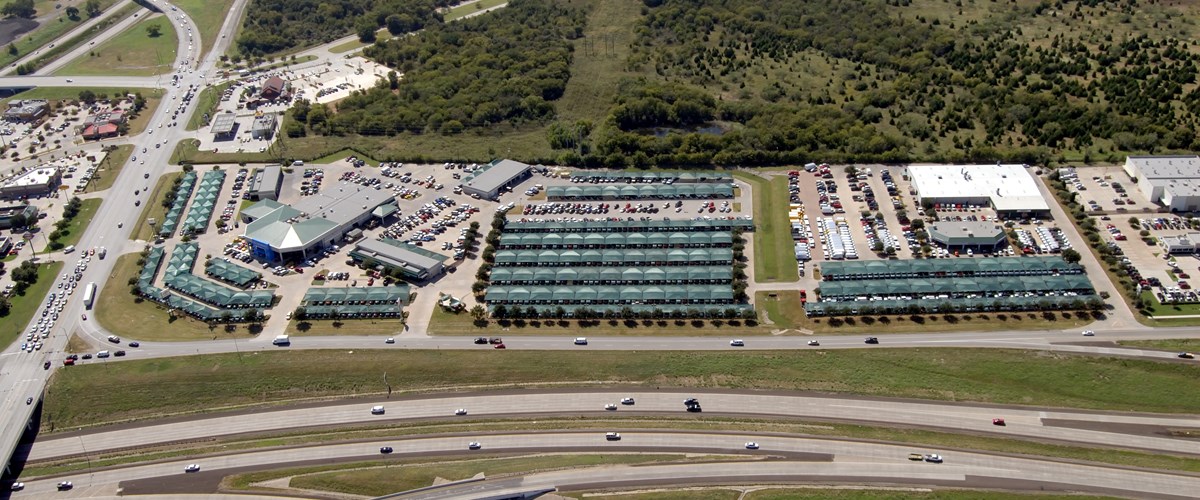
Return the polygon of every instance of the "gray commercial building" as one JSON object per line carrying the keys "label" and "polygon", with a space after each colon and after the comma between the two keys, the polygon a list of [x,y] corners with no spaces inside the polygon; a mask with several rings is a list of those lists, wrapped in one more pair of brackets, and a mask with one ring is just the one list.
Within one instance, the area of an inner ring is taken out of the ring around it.
{"label": "gray commercial building", "polygon": [[504,159],[506,160],[497,160],[477,170],[464,178],[461,185],[465,193],[487,199],[496,199],[503,189],[518,184],[531,176],[531,166],[517,161]]}
{"label": "gray commercial building", "polygon": [[1007,236],[1002,226],[993,222],[968,221],[956,222],[943,221],[930,224],[928,230],[931,240],[949,250],[958,250],[993,251],[1007,245]]}
{"label": "gray commercial building", "polygon": [[1200,156],[1129,156],[1124,167],[1127,174],[1136,181],[1139,189],[1151,203],[1159,203],[1173,212],[1200,211]]}
{"label": "gray commercial building", "polygon": [[420,281],[431,280],[443,274],[446,257],[397,240],[365,240],[358,244],[350,254],[352,259],[367,266],[382,266],[388,270],[397,269],[406,277]]}
{"label": "gray commercial building", "polygon": [[272,165],[259,170],[255,173],[254,177],[251,181],[248,191],[250,199],[255,201],[264,199],[277,200],[279,195],[283,180],[282,166],[276,165]]}
{"label": "gray commercial building", "polygon": [[34,169],[9,180],[0,185],[0,198],[23,198],[47,195],[57,189],[61,183],[61,170],[56,167],[47,166]]}
{"label": "gray commercial building", "polygon": [[253,122],[251,128],[251,134],[253,139],[263,140],[267,140],[272,138],[275,132],[277,124],[277,116],[273,112],[256,117]]}
{"label": "gray commercial building", "polygon": [[303,260],[327,247],[337,245],[349,231],[362,226],[373,217],[373,213],[378,206],[394,203],[395,198],[390,192],[348,183],[343,183],[301,200],[294,205],[284,205],[272,200],[264,200],[243,210],[243,220],[249,221],[244,234],[255,258],[268,262],[283,262],[291,260]]}

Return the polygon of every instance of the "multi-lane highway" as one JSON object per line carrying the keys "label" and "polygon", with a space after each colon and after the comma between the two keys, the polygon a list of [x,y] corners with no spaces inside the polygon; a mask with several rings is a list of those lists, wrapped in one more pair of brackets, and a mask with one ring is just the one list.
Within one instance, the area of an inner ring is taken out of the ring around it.
{"label": "multi-lane highway", "polygon": [[[1194,416],[1046,409],[802,395],[782,393],[685,392],[674,390],[648,391],[641,387],[619,392],[590,390],[517,392],[370,400],[311,407],[180,418],[168,423],[153,422],[56,434],[38,439],[28,452],[27,460],[32,462],[164,444],[203,440],[216,437],[293,431],[297,429],[434,419],[459,420],[521,416],[529,418],[553,414],[585,414],[614,419],[650,415],[691,415],[684,411],[683,400],[694,396],[700,400],[705,414],[735,415],[753,418],[801,418],[826,421],[846,421],[884,426],[921,427],[1035,440],[1147,450],[1200,456],[1200,443],[1188,439],[1164,437],[1162,429],[1189,428],[1197,424]],[[370,410],[375,405],[385,406],[384,415],[373,415]],[[620,404],[621,398],[633,397],[634,405]],[[994,425],[994,418],[1005,419],[1005,425]],[[616,404],[616,410],[605,410],[607,404]],[[458,409],[468,410],[466,415],[455,415]]]}
{"label": "multi-lane highway", "polygon": [[[378,459],[380,446],[394,447],[391,457],[406,458],[435,454],[466,453],[469,441],[482,445],[476,453],[542,452],[607,453],[632,451],[764,455],[783,456],[781,460],[605,467],[602,473],[584,468],[530,474],[517,480],[483,481],[417,494],[413,498],[483,498],[505,491],[557,488],[598,488],[645,483],[740,482],[827,481],[902,483],[967,487],[990,484],[994,487],[1070,490],[1148,498],[1192,498],[1200,483],[1200,477],[1189,475],[961,451],[921,449],[910,446],[859,442],[838,439],[732,433],[640,431],[622,432],[622,440],[607,441],[603,431],[507,433],[428,437],[255,450],[113,468],[27,481],[25,490],[14,494],[13,498],[97,496],[115,495],[123,485],[151,479],[189,481],[183,468],[195,462],[204,473],[307,463]],[[908,460],[912,452],[938,453],[945,463]],[[56,483],[70,480],[75,488],[66,494],[54,492]],[[757,441],[759,450],[746,450],[745,442]]]}

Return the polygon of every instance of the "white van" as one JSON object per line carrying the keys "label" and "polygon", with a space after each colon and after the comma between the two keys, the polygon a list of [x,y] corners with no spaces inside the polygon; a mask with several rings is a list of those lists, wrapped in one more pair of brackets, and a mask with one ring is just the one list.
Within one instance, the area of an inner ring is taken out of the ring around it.
{"label": "white van", "polygon": [[290,345],[290,337],[287,335],[279,335],[272,341],[273,345],[280,346],[285,346]]}
{"label": "white van", "polygon": [[74,245],[67,245],[63,250],[64,253],[70,253],[74,252],[76,248],[75,247]]}
{"label": "white van", "polygon": [[99,358],[106,358],[110,356],[110,352],[106,350],[102,350],[97,353],[96,357]]}

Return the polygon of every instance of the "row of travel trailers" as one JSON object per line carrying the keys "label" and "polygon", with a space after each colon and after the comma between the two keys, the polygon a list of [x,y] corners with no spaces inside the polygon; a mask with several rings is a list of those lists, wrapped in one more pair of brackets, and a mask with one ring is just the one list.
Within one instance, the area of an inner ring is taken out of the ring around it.
{"label": "row of travel trailers", "polygon": [[826,253],[825,258],[832,260],[842,260],[846,259],[853,260],[859,258],[851,236],[849,225],[844,217],[830,218],[818,217],[816,222]]}

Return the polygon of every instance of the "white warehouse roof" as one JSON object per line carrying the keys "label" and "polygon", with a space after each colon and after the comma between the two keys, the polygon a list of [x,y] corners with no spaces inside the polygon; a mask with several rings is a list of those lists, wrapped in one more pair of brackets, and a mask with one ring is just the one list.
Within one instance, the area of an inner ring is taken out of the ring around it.
{"label": "white warehouse roof", "polygon": [[994,165],[911,165],[907,168],[913,186],[922,200],[949,200],[975,198],[988,198],[997,211],[1047,211],[1049,207],[1036,182],[1023,164],[998,164]]}

